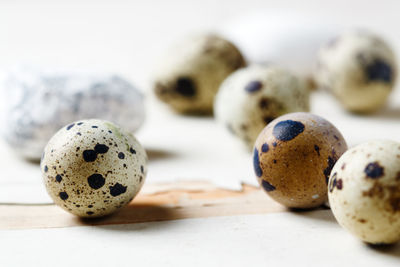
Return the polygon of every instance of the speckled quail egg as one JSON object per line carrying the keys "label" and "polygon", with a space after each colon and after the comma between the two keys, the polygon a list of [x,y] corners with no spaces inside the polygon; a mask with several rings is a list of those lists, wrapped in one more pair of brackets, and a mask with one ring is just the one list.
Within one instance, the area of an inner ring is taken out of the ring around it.
{"label": "speckled quail egg", "polygon": [[276,119],[267,125],[257,138],[254,149],[253,158],[254,170],[260,184],[267,194],[279,203],[291,208],[311,208],[316,207],[324,203],[327,199],[327,189],[328,181],[331,170],[338,159],[347,149],[347,145],[341,133],[329,122],[323,118],[313,114],[298,112],[284,115]]}
{"label": "speckled quail egg", "polygon": [[180,113],[203,114],[208,114],[212,113],[213,104],[214,98],[222,81],[231,73],[237,69],[245,66],[245,61],[240,52],[232,43],[214,34],[205,34],[193,36],[184,40],[171,49],[162,60],[154,78],[153,86],[155,94],[159,99],[167,104],[174,110]]}
{"label": "speckled quail egg", "polygon": [[303,79],[298,78],[289,72],[280,68],[273,66],[267,66],[256,65],[238,70],[229,76],[222,84],[216,97],[214,108],[215,118],[222,124],[226,126],[234,134],[240,138],[251,148],[252,148],[257,137],[261,131],[269,122],[282,115],[288,113],[302,111],[309,111],[309,96],[308,83]]}
{"label": "speckled quail egg", "polygon": [[387,140],[373,140],[359,145],[348,150],[337,162],[332,170],[329,182],[329,200],[332,211],[339,224],[356,236],[366,242],[375,244],[379,244],[383,243],[387,244],[396,242],[400,240],[400,143]]}
{"label": "speckled quail egg", "polygon": [[71,213],[81,217],[98,217],[110,214],[129,203],[134,198],[141,188],[145,180],[147,157],[145,151],[135,137],[118,126],[110,122],[96,119],[78,121],[70,124],[57,132],[46,145],[41,162],[41,167],[44,181],[47,191],[55,203]]}
{"label": "speckled quail egg", "polygon": [[145,115],[144,96],[139,90],[123,77],[110,73],[95,73],[83,71],[60,70],[23,66],[18,66],[7,73],[3,82],[0,81],[0,106],[0,134],[13,150],[23,157],[34,160],[39,160],[45,146],[50,138],[62,127],[70,122],[84,118],[97,118],[112,121],[120,125],[126,130],[134,132],[142,125]]}
{"label": "speckled quail egg", "polygon": [[373,34],[359,31],[341,35],[324,46],[319,53],[317,63],[315,74],[315,79],[318,85],[331,91],[346,109],[353,112],[364,113],[372,112],[384,105],[395,84],[395,80],[397,75],[397,65],[394,53],[385,41]]}

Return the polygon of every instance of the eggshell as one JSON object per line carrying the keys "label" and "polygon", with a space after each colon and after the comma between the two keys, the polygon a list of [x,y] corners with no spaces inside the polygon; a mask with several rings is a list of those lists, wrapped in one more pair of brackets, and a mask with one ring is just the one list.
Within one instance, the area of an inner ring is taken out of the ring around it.
{"label": "eggshell", "polygon": [[213,34],[199,34],[188,37],[179,42],[167,52],[164,58],[160,58],[160,62],[155,72],[153,80],[153,89],[157,97],[175,111],[181,113],[204,114],[208,114],[212,113],[214,98],[222,81],[231,73],[237,69],[245,66],[245,61],[240,52],[231,42]]}
{"label": "eggshell", "polygon": [[144,182],[147,170],[146,166],[147,158],[145,151],[133,135],[110,122],[94,119],[77,121],[65,126],[54,135],[48,143],[45,148],[41,162],[41,167],[45,186],[50,196],[56,204],[71,213],[81,217],[98,217],[110,214],[129,203],[134,198],[141,188]]}
{"label": "eggshell", "polygon": [[269,122],[282,115],[287,113],[301,111],[309,111],[309,91],[305,80],[297,77],[290,72],[272,65],[268,66],[255,65],[238,70],[231,74],[222,84],[216,97],[214,111],[216,119],[222,124],[226,126],[230,131],[243,140],[246,145],[251,149],[257,137],[261,131]]}
{"label": "eggshell", "polygon": [[396,242],[400,240],[400,143],[388,140],[373,140],[361,144],[348,150],[337,162],[332,170],[329,182],[329,201],[333,213],[340,225],[365,242],[376,244],[386,243],[387,244]]}
{"label": "eggshell", "polygon": [[327,199],[327,191],[328,179],[332,168],[337,160],[347,149],[347,145],[341,133],[329,122],[323,118],[313,114],[300,112],[287,114],[280,117],[268,124],[260,134],[255,144],[253,157],[254,171],[261,186],[268,195],[278,202],[290,208],[310,208],[322,205]]}
{"label": "eggshell", "polygon": [[315,80],[318,86],[329,90],[340,102],[349,111],[361,113],[369,113],[377,110],[385,104],[388,97],[394,86],[397,75],[397,65],[394,53],[387,43],[379,37],[374,34],[364,31],[356,31],[343,34],[333,39],[321,48],[318,56],[315,74]]}
{"label": "eggshell", "polygon": [[5,74],[3,82],[0,86],[2,92],[1,119],[1,133],[4,139],[16,153],[28,159],[39,160],[46,143],[61,127],[73,121],[86,118],[98,118],[113,121],[130,131],[134,132],[141,126],[145,118],[144,99],[143,94],[128,81],[117,75],[106,73],[91,73],[84,71],[54,70],[36,67],[19,66]]}

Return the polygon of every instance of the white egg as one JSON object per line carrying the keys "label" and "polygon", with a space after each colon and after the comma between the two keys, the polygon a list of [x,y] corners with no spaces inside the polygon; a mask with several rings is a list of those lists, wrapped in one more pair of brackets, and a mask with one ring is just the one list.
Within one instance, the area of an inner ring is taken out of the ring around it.
{"label": "white egg", "polygon": [[400,143],[387,140],[374,140],[359,145],[350,149],[342,155],[335,165],[331,172],[328,186],[329,192],[328,191],[329,202],[333,213],[340,225],[365,242],[376,244],[396,242],[400,240]]}
{"label": "white egg", "polygon": [[94,119],[74,122],[60,129],[51,139],[46,146],[41,162],[41,167],[45,186],[50,196],[57,205],[69,212],[81,217],[98,217],[110,214],[129,203],[138,193],[144,182],[147,170],[147,157],[144,149],[133,135],[110,122]]}

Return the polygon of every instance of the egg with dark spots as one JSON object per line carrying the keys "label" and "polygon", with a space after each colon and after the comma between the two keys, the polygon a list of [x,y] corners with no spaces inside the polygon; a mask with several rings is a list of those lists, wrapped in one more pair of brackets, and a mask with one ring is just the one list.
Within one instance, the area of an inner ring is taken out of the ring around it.
{"label": "egg with dark spots", "polygon": [[400,241],[400,143],[388,140],[373,140],[361,144],[348,150],[337,162],[333,168],[329,181],[329,201],[333,214],[340,225],[365,242],[373,244],[388,244]]}
{"label": "egg with dark spots", "polygon": [[[137,194],[143,185],[147,170],[147,157],[144,149],[133,135],[111,122],[93,119],[94,120],[82,120],[78,123],[69,124],[58,131],[50,140],[45,148],[44,156],[41,162],[43,179],[48,193],[55,203],[72,214],[82,217],[101,217],[112,213],[129,203]],[[82,135],[76,135],[78,131]],[[48,168],[52,165],[56,168]]]}
{"label": "egg with dark spots", "polygon": [[[144,95],[126,79],[112,73],[90,73],[83,71],[44,69],[36,67],[26,67],[20,66],[5,72],[4,79],[0,79],[0,87],[8,88],[1,99],[7,99],[1,106],[4,117],[1,135],[13,150],[23,157],[35,161],[40,160],[42,152],[49,139],[64,125],[67,131],[72,131],[77,135],[84,135],[84,133],[73,130],[82,125],[83,121],[76,121],[82,118],[97,118],[112,121],[120,125],[130,132],[134,132],[143,124],[145,117]],[[90,127],[97,127],[95,123]]]}
{"label": "egg with dark spots", "polygon": [[394,89],[397,73],[397,67],[396,56],[388,44],[382,39],[374,34],[363,31],[357,31],[344,34],[336,38],[334,45],[327,45],[323,47],[318,54],[318,66],[315,72],[315,80],[319,87],[328,89],[341,103],[347,110],[359,113],[368,113],[376,111],[386,103],[390,93]]}
{"label": "egg with dark spots", "polygon": [[229,74],[238,69],[245,66],[245,61],[242,55],[235,45],[219,36],[212,34],[201,34],[189,37],[179,42],[167,52],[156,69],[153,84],[153,90],[158,99],[165,103],[173,110],[179,113],[188,114],[212,114],[214,98],[222,82]]}
{"label": "egg with dark spots", "polygon": [[259,65],[254,65],[249,67],[240,69],[232,74],[223,82],[217,95],[214,105],[214,111],[216,119],[222,125],[229,125],[229,131],[239,138],[250,148],[252,148],[257,137],[263,128],[276,118],[287,113],[309,111],[309,92],[308,83],[303,79],[294,75],[290,72],[272,65],[265,66]]}
{"label": "egg with dark spots", "polygon": [[[335,126],[323,118],[313,114],[300,112],[283,115],[274,120],[263,129],[256,140],[253,157],[254,170],[259,182],[261,186],[268,195],[278,202],[290,208],[311,208],[319,206],[323,204],[327,201],[327,182],[334,164],[347,149],[347,145],[342,135]],[[268,149],[265,148],[267,143]]]}

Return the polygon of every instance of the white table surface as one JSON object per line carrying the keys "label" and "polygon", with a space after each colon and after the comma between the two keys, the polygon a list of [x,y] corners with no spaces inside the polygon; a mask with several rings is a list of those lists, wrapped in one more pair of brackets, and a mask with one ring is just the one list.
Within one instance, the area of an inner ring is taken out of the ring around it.
{"label": "white table surface", "polygon": [[[73,265],[106,266],[158,265],[177,266],[189,265],[200,266],[241,266],[245,265],[298,266],[400,266],[400,246],[376,249],[367,246],[352,237],[335,222],[329,210],[305,213],[276,213],[261,215],[249,215],[113,226],[0,231],[0,266],[69,266]],[[120,72],[146,92],[154,63],[167,45],[185,33],[207,29],[221,29],[236,17],[260,9],[272,12],[286,10],[309,14],[314,13],[344,25],[362,25],[383,33],[400,52],[400,35],[397,28],[400,5],[398,1],[297,1],[210,1],[121,1],[43,1],[5,1],[0,2],[0,68],[23,62],[72,68],[84,68]],[[256,183],[251,168],[250,155],[223,129],[218,127],[211,118],[197,118],[177,117],[155,103],[153,97],[148,97],[148,120],[137,136],[150,153],[148,183],[182,180],[205,179],[225,188],[240,189],[240,182]],[[326,93],[313,94],[312,111],[327,118],[339,128],[351,146],[370,139],[388,138],[400,141],[400,91],[398,87],[390,100],[387,108],[372,116],[362,117],[347,114]],[[0,203],[45,203],[50,202],[40,182],[40,173],[36,165],[21,161],[0,141],[0,166],[3,172],[0,178]]]}

